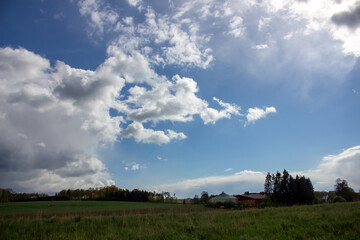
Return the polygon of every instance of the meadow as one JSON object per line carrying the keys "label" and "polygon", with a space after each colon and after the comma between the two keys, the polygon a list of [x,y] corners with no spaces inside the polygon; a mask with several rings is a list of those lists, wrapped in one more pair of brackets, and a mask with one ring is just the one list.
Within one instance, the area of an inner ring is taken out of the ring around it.
{"label": "meadow", "polygon": [[[137,209],[144,212],[132,212],[131,203],[116,202],[124,208],[107,209],[67,210],[62,212],[74,212],[75,214],[65,215],[56,215],[57,211],[36,211],[25,214],[16,211],[13,207],[14,213],[9,210],[4,214],[2,203],[0,218],[0,239],[359,239],[360,233],[360,202],[346,203],[322,204],[315,205],[257,209],[235,210],[214,210],[188,205],[160,205],[154,208],[152,204],[142,207],[140,202]],[[99,211],[104,211],[110,214],[98,215]]]}

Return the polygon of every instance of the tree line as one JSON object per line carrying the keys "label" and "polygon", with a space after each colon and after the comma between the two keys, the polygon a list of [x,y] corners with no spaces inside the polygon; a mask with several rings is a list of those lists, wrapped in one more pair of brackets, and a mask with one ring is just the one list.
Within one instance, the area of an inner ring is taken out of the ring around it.
{"label": "tree line", "polygon": [[310,179],[303,176],[298,176],[298,175],[294,178],[284,169],[282,174],[278,171],[274,174],[267,173],[265,180],[264,187],[264,191],[267,196],[276,204],[284,205],[303,204],[311,204],[314,199],[314,191],[313,186]]}
{"label": "tree line", "polygon": [[122,189],[112,185],[113,186],[99,187],[101,188],[78,189],[64,189],[52,196],[47,195],[49,194],[28,193],[15,193],[10,189],[1,189],[0,194],[0,198],[1,202],[5,202],[12,201],[10,202],[27,201],[44,201],[71,200],[92,200],[115,201],[124,201],[147,202],[157,202],[176,203],[177,199],[175,195],[171,196],[169,192],[165,192],[159,193],[136,189],[130,190],[126,189]]}

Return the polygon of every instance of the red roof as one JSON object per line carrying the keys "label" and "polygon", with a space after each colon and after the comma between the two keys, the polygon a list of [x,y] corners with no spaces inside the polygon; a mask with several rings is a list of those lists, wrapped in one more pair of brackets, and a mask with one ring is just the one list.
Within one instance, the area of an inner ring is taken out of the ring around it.
{"label": "red roof", "polygon": [[250,199],[261,200],[265,198],[266,196],[265,194],[255,193],[251,193],[247,194],[237,195],[236,196],[239,200]]}

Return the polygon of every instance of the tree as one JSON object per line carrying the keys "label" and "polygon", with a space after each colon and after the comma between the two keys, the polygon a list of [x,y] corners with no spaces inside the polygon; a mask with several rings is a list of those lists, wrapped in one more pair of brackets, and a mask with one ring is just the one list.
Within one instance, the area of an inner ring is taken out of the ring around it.
{"label": "tree", "polygon": [[354,190],[350,187],[349,188],[347,181],[345,180],[341,180],[339,177],[336,181],[336,184],[334,185],[335,189],[336,195],[339,196],[343,197],[346,201],[353,201],[353,200],[355,196]]}
{"label": "tree", "polygon": [[314,196],[314,191],[313,186],[309,178],[305,178],[304,176],[294,178],[284,169],[283,174],[277,171],[276,175],[268,173],[265,179],[264,187],[264,191],[269,198],[273,201],[278,204],[290,205],[298,203],[299,204],[308,204],[313,202]]}
{"label": "tree", "polygon": [[274,176],[273,174],[273,189],[272,200],[279,201],[280,199],[280,189],[281,177],[281,173],[277,171],[276,175]]}
{"label": "tree", "polygon": [[289,203],[290,184],[289,182],[290,180],[290,176],[288,172],[284,169],[282,176],[280,180],[279,193],[279,201],[283,203]]}
{"label": "tree", "polygon": [[205,191],[204,190],[201,194],[200,202],[203,203],[207,203],[209,198],[208,192]]}
{"label": "tree", "polygon": [[272,195],[273,191],[273,182],[272,180],[273,178],[269,171],[265,179],[264,188],[264,190],[265,194],[270,197]]}
{"label": "tree", "polygon": [[11,194],[9,190],[7,189],[0,189],[0,202],[8,202]]}

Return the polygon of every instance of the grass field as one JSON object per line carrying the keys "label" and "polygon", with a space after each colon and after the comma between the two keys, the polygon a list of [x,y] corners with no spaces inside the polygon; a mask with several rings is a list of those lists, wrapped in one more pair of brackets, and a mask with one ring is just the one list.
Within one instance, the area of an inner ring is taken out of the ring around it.
{"label": "grass field", "polygon": [[109,201],[39,201],[37,202],[18,202],[0,203],[0,214],[31,213],[47,212],[66,211],[77,211],[92,210],[90,211],[99,210],[108,210],[127,209],[150,208],[177,207],[182,207],[182,204],[171,204],[157,203],[135,202]]}
{"label": "grass field", "polygon": [[54,216],[61,217],[84,216],[99,216],[139,214],[149,214],[158,213],[175,212],[179,213],[186,212],[207,211],[211,210],[200,205],[190,205],[174,204],[158,203],[136,202],[110,201],[40,201],[38,202],[18,202],[0,203],[0,219],[19,218],[19,217],[28,218],[33,218]]}
{"label": "grass field", "polygon": [[[167,207],[168,212],[157,212],[141,214],[133,213],[108,216],[86,216],[76,215],[68,217],[61,217],[54,215],[39,215],[35,218],[27,218],[18,213],[17,218],[1,218],[0,223],[0,239],[359,239],[360,233],[360,202],[350,203],[323,204],[319,205],[240,210],[222,210],[202,212],[178,212],[187,208],[181,205],[177,207]],[[86,210],[90,212],[94,210]]]}

